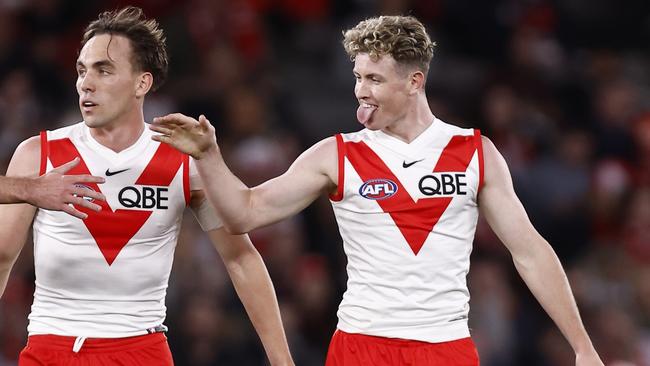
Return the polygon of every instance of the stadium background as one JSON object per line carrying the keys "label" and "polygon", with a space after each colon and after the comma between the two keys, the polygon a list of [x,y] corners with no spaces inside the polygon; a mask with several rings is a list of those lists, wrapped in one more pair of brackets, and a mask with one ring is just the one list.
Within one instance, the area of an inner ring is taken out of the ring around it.
{"label": "stadium background", "polygon": [[[536,227],[552,244],[565,265],[587,327],[596,346],[608,365],[650,365],[650,40],[650,2],[643,0],[508,0],[486,1],[454,0],[274,0],[208,1],[137,0],[129,3],[143,7],[147,15],[158,19],[166,31],[171,59],[169,82],[146,99],[146,119],[177,110],[195,116],[204,112],[216,126],[229,166],[251,186],[283,172],[300,151],[334,132],[357,130],[351,64],[340,46],[341,31],[366,17],[379,14],[412,14],[423,20],[437,45],[427,87],[431,108],[439,118],[456,124],[481,128],[495,143],[509,163],[516,188]],[[127,4],[119,1],[0,0],[0,163],[3,173],[17,143],[43,129],[52,129],[81,120],[76,101],[74,64],[83,27],[99,13]],[[298,365],[321,365],[336,322],[336,308],[345,287],[345,261],[338,233],[327,199],[320,200],[298,216],[250,234],[265,259],[275,284],[292,352]],[[189,213],[178,246],[167,298],[170,343],[177,365],[264,365],[264,353],[217,256]],[[483,221],[477,231],[469,284],[472,293],[470,323],[484,366],[537,365],[574,365],[572,351],[516,274],[508,254]],[[13,365],[25,341],[27,318],[34,288],[32,246],[27,244],[14,268],[0,305],[0,366]]]}

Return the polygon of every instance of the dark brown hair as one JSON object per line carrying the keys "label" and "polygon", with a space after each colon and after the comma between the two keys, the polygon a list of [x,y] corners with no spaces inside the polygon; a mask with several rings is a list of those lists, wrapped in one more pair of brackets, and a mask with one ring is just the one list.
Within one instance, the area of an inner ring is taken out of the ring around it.
{"label": "dark brown hair", "polygon": [[98,18],[90,23],[85,30],[82,40],[82,47],[93,37],[101,34],[120,35],[129,39],[132,50],[132,58],[131,62],[135,70],[150,72],[153,76],[153,85],[151,89],[155,90],[163,84],[167,76],[168,64],[168,59],[166,47],[166,39],[156,20],[145,18],[143,11],[137,7],[129,6],[119,10],[103,12]]}

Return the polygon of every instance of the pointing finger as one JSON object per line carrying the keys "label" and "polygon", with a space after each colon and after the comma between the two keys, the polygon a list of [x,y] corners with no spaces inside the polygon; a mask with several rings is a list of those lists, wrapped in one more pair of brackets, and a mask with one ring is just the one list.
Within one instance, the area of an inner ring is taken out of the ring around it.
{"label": "pointing finger", "polygon": [[64,174],[75,166],[80,162],[80,158],[79,157],[75,157],[74,159],[52,170],[52,172],[61,173],[59,174]]}
{"label": "pointing finger", "polygon": [[105,179],[102,177],[93,176],[89,175],[76,175],[74,176],[67,176],[71,179],[69,180],[74,180],[75,183],[104,183]]}

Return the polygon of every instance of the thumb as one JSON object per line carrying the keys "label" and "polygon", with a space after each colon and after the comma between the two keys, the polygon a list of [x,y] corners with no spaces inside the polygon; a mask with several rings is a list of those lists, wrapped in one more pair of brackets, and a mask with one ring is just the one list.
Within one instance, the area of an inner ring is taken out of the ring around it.
{"label": "thumb", "polygon": [[206,117],[204,116],[206,115],[201,114],[199,117],[199,125],[204,128],[209,126],[210,124],[210,123]]}
{"label": "thumb", "polygon": [[78,165],[80,161],[80,157],[75,157],[74,159],[52,170],[54,172],[61,173],[59,174],[64,174],[74,167]]}

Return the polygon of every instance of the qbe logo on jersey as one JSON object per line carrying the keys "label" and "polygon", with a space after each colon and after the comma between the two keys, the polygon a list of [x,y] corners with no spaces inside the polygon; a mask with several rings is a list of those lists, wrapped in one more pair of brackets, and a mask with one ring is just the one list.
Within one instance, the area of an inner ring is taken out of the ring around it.
{"label": "qbe logo on jersey", "polygon": [[398,187],[396,183],[388,179],[372,179],[367,181],[361,186],[359,190],[359,194],[363,197],[367,199],[376,200],[382,200],[388,198],[392,196],[398,191]]}

